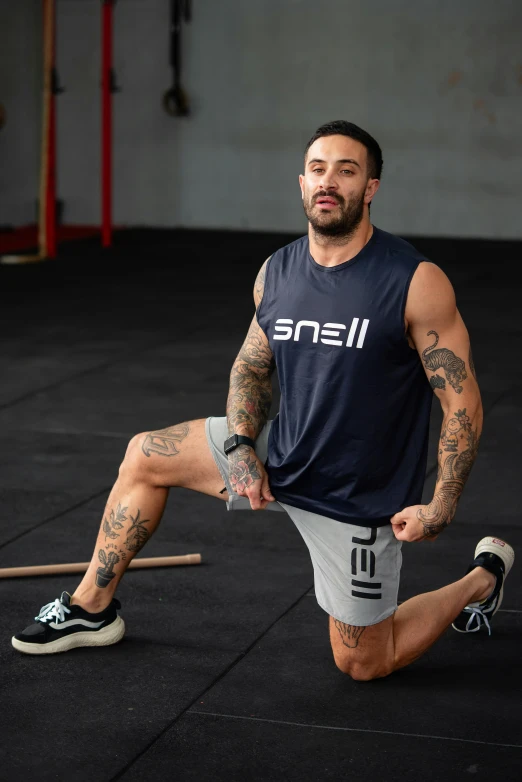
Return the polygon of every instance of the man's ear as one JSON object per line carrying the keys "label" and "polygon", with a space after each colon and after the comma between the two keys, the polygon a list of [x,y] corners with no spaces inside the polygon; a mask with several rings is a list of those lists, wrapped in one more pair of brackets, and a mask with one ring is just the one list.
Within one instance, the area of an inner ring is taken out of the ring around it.
{"label": "man's ear", "polygon": [[377,192],[379,188],[380,184],[380,180],[376,179],[370,179],[367,184],[365,195],[365,203],[371,203]]}
{"label": "man's ear", "polygon": [[304,199],[304,193],[303,189],[304,177],[303,175],[299,175],[299,183],[301,191],[302,199]]}

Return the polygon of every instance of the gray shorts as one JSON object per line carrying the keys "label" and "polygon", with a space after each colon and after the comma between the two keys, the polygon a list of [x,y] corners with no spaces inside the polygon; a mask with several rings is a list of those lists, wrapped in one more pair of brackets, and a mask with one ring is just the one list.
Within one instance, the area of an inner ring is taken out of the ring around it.
{"label": "gray shorts", "polygon": [[[297,527],[309,550],[314,570],[315,593],[318,604],[331,616],[345,623],[357,626],[367,626],[377,624],[396,612],[402,555],[401,550],[402,543],[396,540],[391,525],[377,528],[358,526],[345,523],[282,503],[274,502],[266,506],[269,511],[285,511]],[[251,510],[249,500],[232,492],[228,471],[228,460],[222,447],[228,434],[226,417],[211,417],[206,420],[206,434],[208,443],[229,495],[228,510]],[[268,434],[273,421],[268,421],[256,441],[256,454],[262,463],[266,463]]]}

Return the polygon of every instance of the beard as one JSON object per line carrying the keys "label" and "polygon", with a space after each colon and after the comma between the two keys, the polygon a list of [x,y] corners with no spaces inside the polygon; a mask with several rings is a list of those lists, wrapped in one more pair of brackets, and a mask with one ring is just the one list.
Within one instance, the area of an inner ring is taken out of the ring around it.
{"label": "beard", "polygon": [[[303,199],[303,207],[307,218],[317,238],[323,238],[336,239],[342,243],[348,240],[354,234],[364,215],[364,191],[359,195],[354,195],[348,201],[338,194],[332,196],[325,192],[316,193],[313,197]],[[340,206],[334,213],[329,210],[321,211],[316,207],[316,200],[322,197],[330,197],[335,199]]]}

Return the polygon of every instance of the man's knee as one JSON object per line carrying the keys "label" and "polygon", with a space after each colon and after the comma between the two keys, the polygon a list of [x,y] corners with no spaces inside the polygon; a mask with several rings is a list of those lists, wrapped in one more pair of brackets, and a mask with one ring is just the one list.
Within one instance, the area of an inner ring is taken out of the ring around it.
{"label": "man's knee", "polygon": [[120,477],[126,477],[143,481],[153,481],[154,475],[157,471],[156,465],[152,461],[147,451],[147,442],[151,439],[152,432],[142,432],[132,437],[128,444],[124,458],[120,466],[119,471]]}
{"label": "man's knee", "polygon": [[347,624],[331,616],[330,621],[330,640],[335,663],[338,669],[358,681],[367,681],[388,676],[395,668],[395,657],[393,627],[393,617],[388,617],[377,624],[366,626],[359,626]]}
{"label": "man's knee", "polygon": [[392,673],[394,669],[392,664],[380,661],[376,662],[370,661],[345,661],[336,659],[335,662],[338,669],[343,673],[349,676],[354,680],[359,681],[370,681],[376,679],[385,677]]}

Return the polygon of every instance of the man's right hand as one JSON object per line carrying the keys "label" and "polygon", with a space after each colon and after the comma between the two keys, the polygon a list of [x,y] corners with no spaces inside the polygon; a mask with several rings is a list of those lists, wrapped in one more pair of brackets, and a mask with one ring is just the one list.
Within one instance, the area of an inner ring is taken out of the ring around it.
{"label": "man's right hand", "polygon": [[240,445],[228,455],[229,467],[229,473],[232,490],[238,495],[249,499],[252,510],[264,510],[269,502],[275,501],[269,486],[268,476],[264,467],[252,448],[246,445]]}

